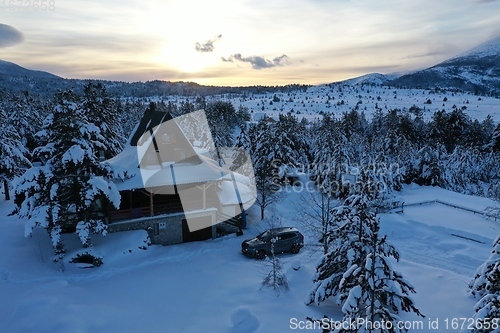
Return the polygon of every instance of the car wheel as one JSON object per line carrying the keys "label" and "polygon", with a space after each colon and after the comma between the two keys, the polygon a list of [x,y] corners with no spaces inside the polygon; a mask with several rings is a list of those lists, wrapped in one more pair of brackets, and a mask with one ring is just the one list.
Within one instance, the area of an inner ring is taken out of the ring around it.
{"label": "car wheel", "polygon": [[256,256],[255,254],[256,259],[264,259],[265,255],[266,257],[266,252],[263,250],[259,250],[256,254]]}
{"label": "car wheel", "polygon": [[292,246],[290,251],[292,254],[296,254],[300,252],[300,250],[301,246],[299,244],[295,244],[293,245]]}

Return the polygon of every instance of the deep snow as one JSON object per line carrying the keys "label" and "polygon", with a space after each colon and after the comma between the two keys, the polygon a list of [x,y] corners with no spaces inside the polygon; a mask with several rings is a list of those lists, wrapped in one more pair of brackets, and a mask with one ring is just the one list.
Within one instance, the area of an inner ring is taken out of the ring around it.
{"label": "deep snow", "polygon": [[[142,251],[147,233],[140,231],[125,232],[94,238],[93,252],[103,256],[104,264],[98,268],[84,269],[82,265],[66,263],[62,266],[51,262],[51,242],[43,230],[37,230],[31,238],[23,238],[24,222],[15,217],[6,217],[13,207],[11,202],[0,201],[0,326],[3,332],[290,332],[290,319],[305,320],[306,316],[321,317],[325,314],[336,320],[341,318],[340,308],[328,301],[319,306],[306,306],[303,301],[311,287],[316,263],[321,254],[321,248],[299,217],[300,201],[307,197],[289,190],[276,206],[269,209],[266,215],[281,218],[281,224],[300,228],[306,235],[307,246],[297,255],[285,254],[280,256],[290,284],[290,291],[278,295],[270,288],[259,288],[269,267],[262,262],[244,257],[239,251],[242,239],[252,237],[267,228],[270,220],[259,221],[259,206],[254,206],[249,212],[250,224],[243,238],[232,235],[214,240],[169,246],[151,246]],[[420,321],[424,327],[421,332],[455,332],[445,327],[445,318],[471,317],[475,300],[467,296],[467,285],[477,267],[488,258],[494,238],[500,233],[500,222],[486,219],[480,215],[436,203],[404,207],[404,213],[381,214],[382,231],[401,253],[402,260],[394,265],[416,288],[417,294],[413,294],[417,307],[428,317],[421,319],[403,313],[402,319]],[[401,195],[407,204],[438,200],[481,211],[494,203],[487,199],[463,195],[437,188],[413,186],[406,186]],[[78,251],[83,252],[75,235],[65,235],[69,244],[68,259]],[[439,320],[438,330],[429,329],[429,322]],[[469,237],[483,243],[456,237],[451,234]]]}

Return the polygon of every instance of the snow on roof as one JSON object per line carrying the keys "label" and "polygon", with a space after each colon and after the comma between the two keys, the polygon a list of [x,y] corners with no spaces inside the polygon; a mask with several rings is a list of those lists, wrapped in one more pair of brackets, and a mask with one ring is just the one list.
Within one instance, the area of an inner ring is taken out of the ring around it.
{"label": "snow on roof", "polygon": [[210,159],[205,156],[199,156],[201,163],[170,163],[159,166],[151,166],[144,168],[139,168],[139,163],[136,148],[128,146],[120,154],[106,162],[116,171],[120,173],[127,172],[130,177],[119,181],[115,181],[117,187],[119,191],[154,187],[178,185],[184,184],[199,183],[220,180],[228,173],[220,168],[215,161]]}
{"label": "snow on roof", "polygon": [[204,156],[200,156],[201,163],[197,164],[187,163],[173,163],[168,165],[168,167],[154,167],[145,169],[141,168],[142,179],[145,180],[145,184],[148,188],[153,187],[184,184],[199,183],[221,180],[221,179],[226,173],[223,169],[218,166],[216,162]]}
{"label": "snow on roof", "polygon": [[[238,196],[237,196],[235,188],[232,181],[225,180],[218,185],[221,190],[219,193],[219,200],[222,205],[235,205],[239,204]],[[256,196],[255,189],[243,183],[239,182],[235,176],[236,180],[236,184],[239,195],[244,206],[246,208],[250,207],[256,200]],[[245,178],[247,178],[243,176],[239,175]]]}

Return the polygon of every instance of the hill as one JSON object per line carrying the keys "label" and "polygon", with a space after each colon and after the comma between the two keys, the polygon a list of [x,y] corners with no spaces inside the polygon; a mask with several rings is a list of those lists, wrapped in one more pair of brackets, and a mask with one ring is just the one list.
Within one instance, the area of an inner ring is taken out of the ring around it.
{"label": "hill", "polygon": [[53,74],[47,72],[27,69],[16,64],[11,62],[0,60],[0,76],[21,76],[37,78],[44,78],[48,79],[55,78],[60,78]]}
{"label": "hill", "polygon": [[500,91],[500,37],[497,37],[463,53],[440,63],[432,67],[407,74],[393,80],[389,80],[384,84],[405,88],[454,88],[482,94],[498,94]]}

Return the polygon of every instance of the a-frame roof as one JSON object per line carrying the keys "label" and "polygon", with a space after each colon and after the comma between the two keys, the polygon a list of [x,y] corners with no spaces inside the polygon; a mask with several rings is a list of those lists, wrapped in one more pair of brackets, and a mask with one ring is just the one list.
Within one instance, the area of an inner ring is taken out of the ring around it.
{"label": "a-frame roof", "polygon": [[153,102],[145,111],[143,116],[129,142],[130,146],[142,147],[138,149],[146,152],[140,160],[141,167],[152,164],[162,165],[167,162],[173,162],[177,163],[181,162],[200,163],[199,157],[189,141],[169,112],[157,111]]}
{"label": "a-frame roof", "polygon": [[162,123],[173,119],[170,113],[166,112],[157,111],[155,103],[151,103],[149,107],[145,110],[143,116],[138,125],[130,140],[130,146],[136,146],[139,140],[145,133],[150,132],[156,127]]}

